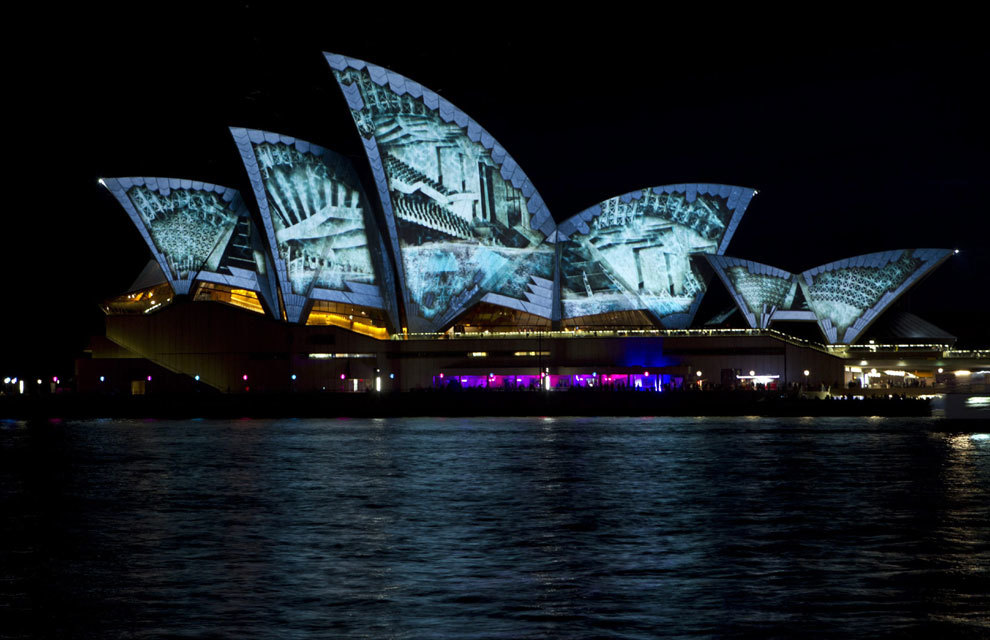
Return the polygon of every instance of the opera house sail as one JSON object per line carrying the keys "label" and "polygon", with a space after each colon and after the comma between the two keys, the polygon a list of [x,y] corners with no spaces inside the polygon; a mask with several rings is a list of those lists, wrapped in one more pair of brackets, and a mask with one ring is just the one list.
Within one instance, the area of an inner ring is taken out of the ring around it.
{"label": "opera house sail", "polygon": [[232,128],[232,132],[256,196],[261,217],[273,254],[288,322],[300,322],[308,300],[384,310],[393,329],[399,326],[390,262],[365,194],[349,161],[338,154],[308,142],[269,132]]}
{"label": "opera house sail", "polygon": [[747,188],[712,184],[678,184],[644,189],[609,199],[591,207],[560,224],[556,240],[562,244],[560,264],[561,297],[564,319],[589,317],[616,312],[640,310],[648,313],[665,328],[685,328],[690,325],[708,283],[691,257],[709,253],[723,253],[756,190]]}
{"label": "opera house sail", "polygon": [[[828,344],[852,344],[904,292],[950,256],[953,251],[946,249],[905,249],[862,255],[833,262],[810,269],[796,275],[772,266],[725,256],[709,255],[705,256],[727,288],[750,327],[764,329],[776,321],[816,321]],[[803,298],[803,304],[798,305],[797,298]]]}
{"label": "opera house sail", "polygon": [[244,292],[242,305],[260,310],[259,295],[270,315],[275,315],[278,308],[273,277],[267,261],[267,252],[239,192],[233,189],[197,181],[162,178],[109,178],[101,181],[125,209],[138,229],[176,294],[190,294],[195,281],[223,286],[228,300],[231,292]]}
{"label": "opera house sail", "polygon": [[326,53],[327,59],[343,92],[363,142],[378,189],[393,250],[409,329],[415,332],[443,330],[472,305],[483,301],[549,319],[553,314],[554,247],[546,241],[556,226],[536,189],[518,165],[495,139],[462,111],[422,85],[386,69],[358,60]]}
{"label": "opera house sail", "polygon": [[794,274],[768,265],[726,256],[706,255],[706,258],[730,293],[737,306],[751,328],[767,329],[778,311],[791,309],[795,299],[797,284]]}
{"label": "opera house sail", "polygon": [[906,290],[921,278],[943,262],[953,253],[950,249],[908,249],[867,254],[830,263],[803,272],[798,276],[798,281],[810,308],[817,317],[819,325],[828,342],[852,344],[875,319]]}

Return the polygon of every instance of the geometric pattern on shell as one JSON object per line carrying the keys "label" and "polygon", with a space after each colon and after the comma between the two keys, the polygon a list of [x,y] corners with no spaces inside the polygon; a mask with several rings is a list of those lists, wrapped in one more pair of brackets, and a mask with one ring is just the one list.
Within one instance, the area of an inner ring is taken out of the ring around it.
{"label": "geometric pattern on shell", "polygon": [[397,326],[397,310],[387,254],[370,207],[350,162],[340,155],[311,143],[271,132],[233,128],[231,132],[239,150],[254,191],[270,246],[274,248],[274,259],[288,319],[298,323],[308,299],[324,300],[386,310],[393,325]]}
{"label": "geometric pattern on shell", "polygon": [[384,212],[386,230],[392,246],[409,329],[413,332],[442,330],[475,303],[487,302],[547,318],[553,317],[555,248],[552,243],[556,225],[534,185],[496,139],[458,108],[421,84],[376,65],[334,54],[325,54],[349,107],[370,164]]}
{"label": "geometric pattern on shell", "polygon": [[751,328],[767,329],[776,310],[789,310],[793,304],[797,287],[797,283],[794,274],[768,265],[726,256],[706,255],[705,257],[727,289]]}
{"label": "geometric pattern on shell", "polygon": [[951,250],[926,248],[888,251],[862,255],[826,264],[800,273],[798,280],[809,307],[817,317],[819,326],[829,343],[852,344],[886,308],[911,286],[953,254]]}
{"label": "geometric pattern on shell", "polygon": [[560,275],[562,314],[564,319],[619,311],[646,310],[666,328],[685,328],[691,324],[707,285],[707,279],[692,260],[695,256],[723,253],[755,192],[750,188],[706,183],[667,185],[635,191],[603,201],[561,223],[554,239],[561,244]]}
{"label": "geometric pattern on shell", "polygon": [[249,214],[237,190],[197,181],[162,178],[133,177],[101,180],[127,212],[157,260],[176,294],[188,294],[192,283],[201,270],[217,272],[240,220]]}

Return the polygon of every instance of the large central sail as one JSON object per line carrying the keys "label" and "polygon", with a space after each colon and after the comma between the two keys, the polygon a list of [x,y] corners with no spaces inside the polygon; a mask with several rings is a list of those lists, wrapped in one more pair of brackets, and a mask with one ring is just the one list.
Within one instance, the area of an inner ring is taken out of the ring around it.
{"label": "large central sail", "polygon": [[375,65],[337,55],[325,55],[344,94],[364,144],[378,188],[398,268],[409,328],[413,331],[440,331],[476,302],[488,302],[550,319],[552,314],[555,249],[546,239],[555,231],[555,223],[529,179],[491,135],[456,107],[416,82]]}

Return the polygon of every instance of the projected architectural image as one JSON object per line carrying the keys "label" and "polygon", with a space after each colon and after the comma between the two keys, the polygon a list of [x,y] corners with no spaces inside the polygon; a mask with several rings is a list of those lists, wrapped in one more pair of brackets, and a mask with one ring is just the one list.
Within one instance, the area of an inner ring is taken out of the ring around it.
{"label": "projected architectural image", "polygon": [[563,241],[560,269],[563,319],[632,310],[647,310],[667,328],[683,328],[690,323],[707,283],[692,260],[693,255],[723,252],[754,192],[750,189],[717,185],[673,185],[642,190],[606,200],[562,223],[557,237]]}
{"label": "projected architectural image", "polygon": [[235,190],[209,184],[184,180],[149,178],[122,178],[102,181],[126,210],[141,232],[177,294],[188,293],[192,282],[200,270],[217,271],[241,216],[247,214],[240,196]]}
{"label": "projected architectural image", "polygon": [[554,248],[544,240],[556,227],[535,189],[520,169],[490,135],[458,109],[421,85],[380,67],[328,54],[327,58],[346,97],[372,165],[396,255],[400,256],[399,276],[406,299],[407,320],[413,331],[433,331],[450,323],[470,305],[480,301],[504,305],[545,317],[551,316],[553,268]]}
{"label": "projected architectural image", "polygon": [[911,285],[950,256],[952,251],[944,249],[914,249],[869,254],[827,264],[801,273],[798,280],[810,308],[817,317],[820,326],[829,343],[853,343],[877,316]]}
{"label": "projected architectural image", "polygon": [[231,129],[254,187],[270,243],[277,251],[278,273],[290,320],[298,322],[305,301],[310,298],[377,308],[395,309],[394,303],[390,304],[391,285],[383,293],[382,286],[386,256],[368,204],[355,174],[346,159],[315,145],[277,134],[239,129]]}
{"label": "projected architectural image", "polygon": [[751,328],[767,328],[776,310],[791,310],[797,288],[797,283],[793,274],[771,266],[740,259],[709,254],[705,256],[734,299]]}
{"label": "projected architectural image", "polygon": [[305,141],[276,133],[238,128],[231,129],[258,203],[258,221],[253,220],[238,191],[202,182],[154,178],[109,179],[103,182],[130,215],[154,256],[154,277],[107,304],[108,312],[150,314],[188,299],[220,302],[299,324],[339,328],[374,339],[396,338],[398,334],[489,334],[549,330],[609,331],[690,328],[714,269],[751,329],[768,329],[776,322],[817,322],[828,343],[853,343],[897,297],[952,253],[944,248],[889,251],[836,261],[796,275],[771,266],[723,255],[754,194],[754,189],[707,183],[684,183],[641,189],[600,202],[557,225],[529,178],[491,135],[459,109],[420,84],[378,66],[333,54],[325,54],[360,134],[378,195],[373,208],[352,165],[345,157]]}

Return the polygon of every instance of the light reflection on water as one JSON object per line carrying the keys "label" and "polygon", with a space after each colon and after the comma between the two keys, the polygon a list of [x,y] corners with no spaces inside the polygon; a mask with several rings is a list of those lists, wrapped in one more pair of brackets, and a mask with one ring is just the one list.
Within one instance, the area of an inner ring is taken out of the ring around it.
{"label": "light reflection on water", "polygon": [[156,636],[460,638],[599,637],[651,638],[660,635],[944,635],[981,637],[990,632],[986,583],[990,566],[990,444],[984,433],[940,433],[932,420],[838,419],[509,418],[225,421],[99,421],[25,426],[5,423],[0,433],[5,546],[3,600],[21,621],[11,634],[85,637]]}

